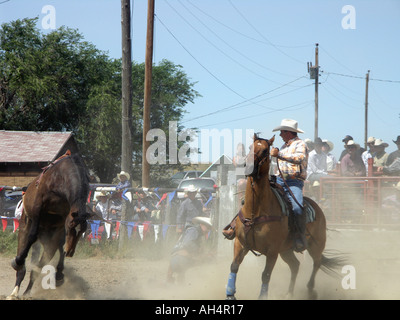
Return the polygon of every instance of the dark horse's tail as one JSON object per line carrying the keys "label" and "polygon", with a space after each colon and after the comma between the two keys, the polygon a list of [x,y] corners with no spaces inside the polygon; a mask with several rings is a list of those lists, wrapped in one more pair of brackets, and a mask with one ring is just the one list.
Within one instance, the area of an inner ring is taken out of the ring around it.
{"label": "dark horse's tail", "polygon": [[347,255],[342,253],[329,251],[327,252],[325,251],[321,259],[321,270],[325,272],[327,274],[334,277],[340,277],[340,272],[343,267],[344,266],[349,263],[348,262]]}

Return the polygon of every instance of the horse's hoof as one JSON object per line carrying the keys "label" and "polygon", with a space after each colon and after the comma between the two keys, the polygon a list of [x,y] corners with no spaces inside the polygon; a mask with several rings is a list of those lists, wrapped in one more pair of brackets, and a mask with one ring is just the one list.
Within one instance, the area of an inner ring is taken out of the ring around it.
{"label": "horse's hoof", "polygon": [[64,274],[62,273],[56,273],[56,286],[58,287],[62,285],[63,283],[64,285]]}
{"label": "horse's hoof", "polygon": [[236,300],[235,296],[233,295],[227,295],[225,300]]}
{"label": "horse's hoof", "polygon": [[12,295],[8,296],[7,295],[6,300],[19,300],[19,297]]}

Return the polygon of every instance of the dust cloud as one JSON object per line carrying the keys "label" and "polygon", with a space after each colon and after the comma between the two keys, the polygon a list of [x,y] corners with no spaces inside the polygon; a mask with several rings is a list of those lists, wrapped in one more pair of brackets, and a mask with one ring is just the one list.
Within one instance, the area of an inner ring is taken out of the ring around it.
{"label": "dust cloud", "polygon": [[[166,278],[168,266],[168,258],[152,259],[104,259],[100,258],[78,259],[66,259],[65,280],[63,285],[54,290],[44,290],[40,288],[40,277],[32,293],[32,299],[73,299],[84,300],[101,299],[166,300],[223,300],[225,296],[225,288],[233,255],[230,249],[225,252],[219,253],[215,261],[196,266],[189,270],[183,283],[167,283]],[[329,300],[343,300],[400,299],[400,285],[398,281],[400,274],[400,251],[398,247],[400,240],[400,232],[385,230],[363,230],[329,229],[327,241],[327,251],[347,253],[347,265],[353,266],[355,271],[354,288],[347,288],[343,283],[347,273],[338,269],[339,278],[329,276],[320,270],[317,275],[315,288],[318,294],[318,299]],[[261,285],[261,275],[265,262],[265,257],[256,257],[250,252],[245,258],[238,272],[236,298],[242,300],[250,300],[257,299]],[[285,299],[289,283],[290,273],[288,266],[279,258],[272,274],[269,292],[269,300]],[[306,285],[311,273],[312,259],[306,254],[296,254],[301,264],[293,299],[308,299]],[[15,273],[9,265],[10,258],[0,257],[0,266],[3,272],[0,282],[0,294],[3,299],[12,291],[15,279]],[[27,273],[22,291],[28,282],[29,273]]]}

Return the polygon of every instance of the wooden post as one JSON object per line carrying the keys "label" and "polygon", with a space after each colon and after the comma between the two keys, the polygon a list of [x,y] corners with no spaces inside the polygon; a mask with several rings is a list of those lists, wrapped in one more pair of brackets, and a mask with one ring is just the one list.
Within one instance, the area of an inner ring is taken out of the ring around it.
{"label": "wooden post", "polygon": [[147,160],[146,155],[149,146],[149,142],[146,140],[146,136],[150,128],[150,118],[151,96],[152,74],[153,39],[154,19],[154,0],[148,0],[147,30],[146,46],[145,69],[144,101],[143,118],[143,138],[142,171],[142,187],[149,187],[150,179],[150,166]]}
{"label": "wooden post", "polygon": [[[121,170],[126,172],[131,173],[132,159],[132,146],[131,139],[132,135],[131,131],[132,127],[132,74],[131,51],[131,19],[130,0],[121,0],[121,12],[122,58],[122,136],[121,165]],[[120,232],[120,238],[119,247],[122,247],[127,237],[126,225],[121,225]],[[128,208],[128,204],[124,199],[121,214],[121,221],[127,221]]]}
{"label": "wooden post", "polygon": [[318,135],[318,95],[319,75],[319,70],[318,51],[318,43],[316,43],[315,54],[315,66],[316,70],[315,81],[315,125],[314,142]]}
{"label": "wooden post", "polygon": [[365,135],[364,147],[365,145],[365,150],[367,150],[368,131],[368,94],[369,76],[370,70],[368,70],[368,72],[366,75],[366,83],[365,100]]}

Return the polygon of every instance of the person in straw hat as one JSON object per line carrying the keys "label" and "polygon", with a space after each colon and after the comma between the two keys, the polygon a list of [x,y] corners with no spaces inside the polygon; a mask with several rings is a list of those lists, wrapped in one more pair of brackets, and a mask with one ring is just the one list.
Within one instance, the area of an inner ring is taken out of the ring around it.
{"label": "person in straw hat", "polygon": [[109,198],[110,198],[109,194],[105,191],[101,191],[96,197],[97,203],[94,207],[93,210],[94,211],[102,216],[103,219],[108,220],[109,210]]}
{"label": "person in straw hat", "polygon": [[117,176],[120,181],[116,186],[116,191],[118,191],[119,192],[131,187],[130,178],[130,174],[124,171],[121,171]]}
{"label": "person in straw hat", "polygon": [[385,151],[385,148],[389,145],[383,141],[383,140],[379,138],[375,140],[374,145],[374,149],[375,153],[373,159],[374,157],[374,162],[373,166],[377,168],[386,166],[389,154]]}
{"label": "person in straw hat", "polygon": [[187,227],[175,246],[172,252],[167,275],[168,282],[174,282],[174,274],[176,274],[178,282],[182,283],[184,279],[186,271],[191,267],[207,260],[210,256],[209,252],[206,247],[206,242],[213,227],[212,228],[211,218],[200,216],[192,218],[191,225]]}
{"label": "person in straw hat", "polygon": [[322,141],[323,143],[322,148],[322,152],[324,152],[326,154],[327,158],[327,168],[328,172],[331,172],[335,170],[336,168],[337,162],[336,158],[331,152],[334,148],[334,144],[330,141],[326,139],[323,139]]}
{"label": "person in straw hat", "polygon": [[177,233],[183,233],[184,229],[192,225],[192,219],[198,216],[204,216],[203,211],[203,205],[200,200],[196,199],[196,196],[198,191],[192,184],[185,189],[186,199],[182,202],[178,210],[177,217]]}
{"label": "person in straw hat", "polygon": [[280,131],[280,135],[284,143],[280,150],[277,148],[272,148],[270,153],[271,157],[277,157],[279,173],[276,182],[281,185],[287,194],[292,204],[294,214],[296,229],[294,236],[294,251],[301,252],[306,248],[305,229],[306,222],[303,210],[303,193],[304,181],[307,177],[308,149],[306,143],[298,137],[298,133],[304,133],[304,131],[298,128],[298,122],[291,119],[283,119],[278,127],[274,128],[273,131]]}

